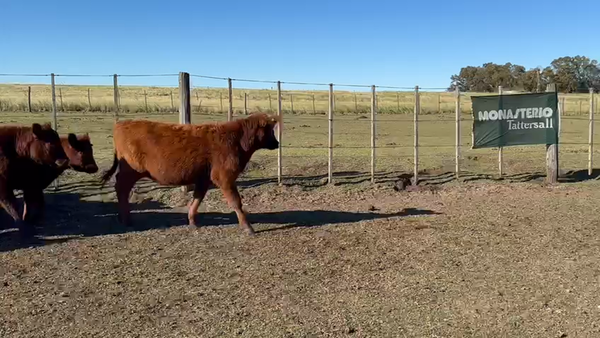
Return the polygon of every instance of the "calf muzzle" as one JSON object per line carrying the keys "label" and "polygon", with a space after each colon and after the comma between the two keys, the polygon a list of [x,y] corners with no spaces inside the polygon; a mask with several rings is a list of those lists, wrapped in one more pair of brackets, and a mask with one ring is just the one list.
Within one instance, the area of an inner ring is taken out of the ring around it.
{"label": "calf muzzle", "polygon": [[68,167],[69,165],[69,160],[67,159],[57,159],[55,162],[56,166],[60,169],[64,169]]}
{"label": "calf muzzle", "polygon": [[94,173],[98,172],[99,169],[97,165],[93,164],[92,164],[85,166],[85,172],[90,173]]}
{"label": "calf muzzle", "polygon": [[74,165],[72,164],[70,165],[71,169],[72,169],[78,172],[80,172],[92,174],[98,172],[99,169],[97,165],[96,164],[80,165]]}
{"label": "calf muzzle", "polygon": [[267,143],[265,148],[267,148],[269,150],[274,150],[279,148],[279,143],[276,139],[272,139]]}

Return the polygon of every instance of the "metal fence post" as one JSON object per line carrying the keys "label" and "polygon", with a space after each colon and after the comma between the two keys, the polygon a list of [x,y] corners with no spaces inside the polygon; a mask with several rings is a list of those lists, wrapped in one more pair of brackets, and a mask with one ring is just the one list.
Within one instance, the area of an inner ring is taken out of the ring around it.
{"label": "metal fence post", "polygon": [[329,104],[328,127],[328,183],[332,183],[333,169],[333,161],[332,163],[333,155],[333,124],[334,102],[334,97],[333,84],[329,84]]}
{"label": "metal fence post", "polygon": [[375,126],[376,121],[377,107],[376,86],[372,85],[371,89],[372,93],[371,106],[371,182],[374,183],[375,181],[375,177],[376,155],[376,124]]}
{"label": "metal fence post", "polygon": [[412,184],[415,186],[418,184],[418,162],[419,164],[418,155],[419,155],[418,148],[418,117],[420,110],[420,101],[419,86],[415,86],[415,93],[414,116],[414,129],[413,133],[414,137],[414,176]]}

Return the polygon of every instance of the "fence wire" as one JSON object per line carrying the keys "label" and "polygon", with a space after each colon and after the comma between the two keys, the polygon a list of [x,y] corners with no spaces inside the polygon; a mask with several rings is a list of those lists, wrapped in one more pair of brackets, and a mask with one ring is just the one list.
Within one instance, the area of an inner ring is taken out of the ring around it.
{"label": "fence wire", "polygon": [[[415,158],[414,120],[415,106],[415,86],[375,86],[375,134],[372,134],[371,110],[373,101],[371,85],[259,80],[198,75],[191,74],[191,97],[192,123],[226,121],[230,109],[234,117],[243,117],[255,112],[277,113],[278,97],[277,84],[281,86],[281,104],[284,123],[282,146],[282,170],[285,177],[324,175],[328,174],[329,150],[332,150],[332,166],[335,173],[368,173],[372,167],[376,173],[394,172],[413,173],[416,163],[421,174],[441,175],[455,171],[456,157],[456,96],[444,88],[419,88],[418,135],[418,158]],[[89,133],[95,145],[95,155],[101,163],[110,159],[112,155],[111,127],[115,119],[145,119],[178,123],[180,110],[179,74],[96,74],[54,74],[58,132]],[[52,120],[53,103],[50,82],[51,74],[0,74],[1,78],[26,78],[31,84],[0,84],[0,122],[5,123],[47,122]],[[588,167],[590,96],[582,94],[565,95],[559,94],[561,111],[560,166],[563,171],[583,170]],[[472,114],[469,93],[460,93],[460,173],[466,172],[494,175],[498,173],[498,149],[471,149]],[[545,146],[506,147],[503,153],[505,175],[545,171]],[[245,176],[277,176],[277,152],[261,151],[255,155]],[[332,142],[329,146],[329,107],[333,106]],[[600,143],[599,128],[594,128],[592,147]],[[333,96],[328,93],[332,84]],[[593,97],[597,105],[598,94]]]}

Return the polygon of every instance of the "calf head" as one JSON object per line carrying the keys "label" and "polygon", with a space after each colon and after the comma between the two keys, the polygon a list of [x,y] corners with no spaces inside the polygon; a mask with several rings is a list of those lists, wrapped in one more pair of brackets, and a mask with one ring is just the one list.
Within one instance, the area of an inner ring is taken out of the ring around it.
{"label": "calf head", "polygon": [[77,135],[70,133],[67,138],[61,138],[63,148],[69,160],[69,165],[73,170],[92,174],[97,172],[98,168],[93,155],[93,146],[90,141],[89,135],[87,133],[83,135]]}
{"label": "calf head", "polygon": [[42,125],[34,123],[31,128],[31,142],[28,143],[28,152],[31,159],[39,163],[50,165],[56,164],[62,166],[66,163],[68,159],[62,146],[58,133],[53,129],[49,123]]}
{"label": "calf head", "polygon": [[281,117],[276,115],[258,114],[254,114],[245,119],[244,128],[244,134],[241,141],[242,146],[245,151],[249,151],[263,149],[273,150],[279,148],[279,142],[277,134],[278,128],[282,127]]}

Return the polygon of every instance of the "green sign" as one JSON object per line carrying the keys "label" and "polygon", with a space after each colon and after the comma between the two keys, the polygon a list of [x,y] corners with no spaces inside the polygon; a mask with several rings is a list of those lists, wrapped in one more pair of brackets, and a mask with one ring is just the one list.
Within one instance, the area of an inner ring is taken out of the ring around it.
{"label": "green sign", "polygon": [[472,96],[473,124],[473,148],[483,148],[541,144],[558,144],[558,97],[556,92],[484,96]]}

